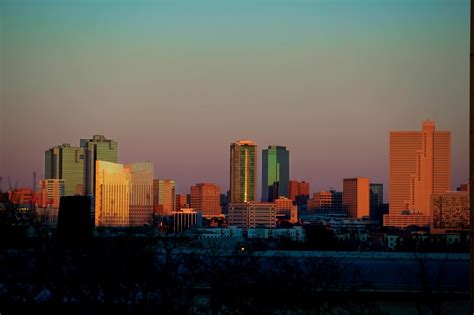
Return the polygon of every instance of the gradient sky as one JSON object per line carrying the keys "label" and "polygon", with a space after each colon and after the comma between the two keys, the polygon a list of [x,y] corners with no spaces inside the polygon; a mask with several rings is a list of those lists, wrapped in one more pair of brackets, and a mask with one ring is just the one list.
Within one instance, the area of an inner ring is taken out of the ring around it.
{"label": "gradient sky", "polygon": [[1,94],[0,117],[0,174],[7,189],[7,176],[20,181],[20,186],[32,186],[32,171],[44,176],[44,150],[65,142],[78,147],[80,138],[89,138],[94,134],[102,134],[119,142],[119,162],[153,161],[156,178],[176,178],[179,192],[188,192],[190,184],[205,181],[218,183],[223,191],[228,189],[230,143],[239,139],[251,139],[259,144],[259,161],[262,149],[270,144],[285,145],[290,150],[291,178],[310,182],[312,192],[333,187],[341,190],[343,177],[363,176],[388,185],[388,142],[390,130],[420,130],[423,118],[435,119],[438,130],[452,131],[452,188],[468,180],[468,141],[469,0],[463,0],[364,0],[302,1],[298,0],[140,1],[69,1],[3,0],[0,4],[0,80]]}

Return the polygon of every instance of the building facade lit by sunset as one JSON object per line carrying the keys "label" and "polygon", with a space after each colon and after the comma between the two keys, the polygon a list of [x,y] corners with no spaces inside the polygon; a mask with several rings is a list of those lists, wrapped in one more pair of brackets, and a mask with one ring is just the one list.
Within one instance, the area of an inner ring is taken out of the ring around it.
{"label": "building facade lit by sunset", "polygon": [[270,202],[279,197],[289,197],[289,151],[283,146],[278,146],[272,145],[262,151],[262,202]]}
{"label": "building facade lit by sunset", "polygon": [[84,162],[84,191],[85,195],[93,195],[95,192],[95,176],[96,168],[95,170],[97,160],[106,161],[110,162],[117,163],[118,160],[117,155],[117,142],[113,140],[106,139],[103,135],[94,135],[92,139],[80,139],[80,147],[84,148],[85,159]]}
{"label": "building facade lit by sunset", "polygon": [[176,194],[175,209],[175,211],[179,211],[183,208],[190,208],[190,202],[187,194]]}
{"label": "building facade lit by sunset", "polygon": [[293,204],[292,200],[286,197],[279,197],[273,201],[275,205],[276,212],[276,216],[283,216],[288,217],[288,221],[291,223],[296,223],[298,220],[298,212],[297,206]]}
{"label": "building facade lit by sunset", "polygon": [[95,209],[95,226],[102,226],[118,227],[123,226],[140,226],[151,223],[153,211],[153,167],[151,162],[147,162],[123,165],[123,164],[101,161],[96,161],[96,178]]}
{"label": "building facade lit by sunset", "polygon": [[257,195],[257,143],[247,140],[241,140],[231,144],[230,149],[230,202],[232,203],[256,201]]}
{"label": "building facade lit by sunset", "polygon": [[343,207],[347,214],[349,218],[360,218],[369,217],[370,213],[370,197],[369,182],[369,178],[357,177],[359,178],[349,178],[343,180]]}
{"label": "building facade lit by sunset", "polygon": [[343,213],[342,194],[343,193],[332,190],[329,191],[322,191],[313,193],[313,198],[307,201],[307,210],[309,214],[322,213]]}
{"label": "building facade lit by sunset", "polygon": [[153,182],[154,209],[155,213],[161,215],[168,216],[172,215],[172,213],[176,208],[176,181],[173,179],[155,179]]}
{"label": "building facade lit by sunset", "polygon": [[434,121],[423,121],[422,131],[398,131],[390,132],[390,202],[389,214],[384,216],[384,226],[393,226],[393,222],[400,222],[393,216],[405,216],[413,214],[427,217],[423,221],[431,221],[432,211],[432,199],[435,194],[441,194],[450,190],[451,140],[451,135],[449,131],[436,131]]}
{"label": "building facade lit by sunset", "polygon": [[62,179],[46,179],[39,181],[39,200],[37,200],[37,207],[46,208],[50,207],[52,208],[59,209],[60,199],[61,197],[65,196],[65,181]]}
{"label": "building facade lit by sunset", "polygon": [[45,179],[63,179],[65,182],[65,196],[84,195],[84,163],[85,157],[84,148],[80,147],[72,147],[68,144],[64,144],[52,148],[46,151],[45,152]]}
{"label": "building facade lit by sunset", "polygon": [[191,187],[191,207],[196,211],[201,212],[204,217],[210,216],[221,215],[220,197],[220,189],[218,185],[210,183],[199,183]]}
{"label": "building facade lit by sunset", "polygon": [[470,215],[470,208],[469,191],[452,191],[439,194],[435,194],[433,198],[433,212],[430,232],[434,234],[443,234],[452,233],[469,232],[470,220],[469,213]]}
{"label": "building facade lit by sunset", "polygon": [[309,197],[310,193],[310,184],[307,182],[303,181],[299,182],[299,181],[292,180],[290,181],[289,182],[289,197],[292,201],[296,201],[296,197],[299,196],[305,196]]}

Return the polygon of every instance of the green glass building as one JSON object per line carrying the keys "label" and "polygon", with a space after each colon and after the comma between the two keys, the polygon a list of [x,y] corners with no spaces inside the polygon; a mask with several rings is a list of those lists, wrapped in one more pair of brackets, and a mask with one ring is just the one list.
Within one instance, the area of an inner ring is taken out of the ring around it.
{"label": "green glass building", "polygon": [[80,145],[84,150],[85,155],[84,168],[84,181],[85,195],[95,195],[96,165],[97,160],[110,162],[117,163],[117,142],[113,140],[106,139],[103,135],[94,135],[92,139],[80,139]]}
{"label": "green glass building", "polygon": [[283,146],[278,146],[272,145],[262,151],[262,202],[270,202],[279,197],[289,197],[289,151]]}
{"label": "green glass building", "polygon": [[84,148],[80,147],[72,147],[68,144],[62,144],[64,145],[57,146],[45,151],[45,179],[64,179],[64,186],[65,196],[84,195],[84,161],[85,157],[84,152]]}

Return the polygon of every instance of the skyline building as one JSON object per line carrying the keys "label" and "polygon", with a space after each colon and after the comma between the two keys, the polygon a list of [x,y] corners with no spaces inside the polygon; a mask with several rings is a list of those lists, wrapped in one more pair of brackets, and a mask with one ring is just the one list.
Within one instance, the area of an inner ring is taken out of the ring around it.
{"label": "skyline building", "polygon": [[384,216],[384,225],[392,224],[400,221],[392,216],[416,214],[427,217],[423,221],[430,220],[432,213],[432,199],[435,194],[440,194],[450,191],[451,135],[449,131],[435,131],[435,121],[423,121],[421,131],[390,131],[390,197],[390,203],[389,214]]}
{"label": "skyline building", "polygon": [[97,160],[106,161],[116,163],[118,162],[117,151],[117,142],[113,140],[107,139],[102,135],[94,135],[92,139],[80,139],[80,147],[84,148],[85,157],[84,164],[84,195],[95,195],[95,185],[96,163]]}
{"label": "skyline building", "polygon": [[279,197],[289,197],[289,151],[283,146],[270,145],[267,149],[262,150],[262,202],[271,202]]}
{"label": "skyline building", "polygon": [[383,204],[383,184],[375,183],[371,183],[369,184],[370,194],[370,215],[371,219],[375,219],[377,213],[377,209]]}
{"label": "skyline building", "polygon": [[309,182],[303,181],[299,182],[299,181],[292,180],[290,181],[289,182],[289,197],[292,201],[296,201],[296,197],[299,196],[307,196],[309,199],[310,191],[310,186]]}
{"label": "skyline building", "polygon": [[469,191],[451,191],[440,194],[435,194],[433,198],[433,212],[430,232],[433,234],[441,234],[467,232],[469,231],[470,221],[470,208]]}
{"label": "skyline building", "polygon": [[65,186],[65,196],[82,195],[84,194],[84,163],[85,155],[83,147],[71,147],[70,144],[65,143],[51,148],[45,151],[45,179],[63,179]]}
{"label": "skyline building", "polygon": [[183,208],[190,208],[190,202],[187,194],[176,194],[175,209],[174,211],[179,211]]}
{"label": "skyline building", "polygon": [[173,211],[171,215],[172,215],[173,219],[173,230],[175,234],[180,233],[187,229],[194,226],[198,227],[202,227],[202,214],[194,209],[190,208],[184,208],[179,211]]}
{"label": "skyline building", "polygon": [[191,208],[195,209],[195,211],[201,212],[204,217],[209,216],[221,215],[220,196],[220,189],[218,185],[211,183],[199,183],[191,187]]}
{"label": "skyline building", "polygon": [[96,168],[95,219],[95,226],[102,226],[116,227],[125,226],[140,226],[151,223],[153,211],[153,166],[151,162],[145,162],[129,164],[125,165],[111,162],[96,160]]}
{"label": "skyline building", "polygon": [[154,211],[155,213],[166,216],[170,216],[176,208],[176,181],[173,179],[155,179],[153,182]]}
{"label": "skyline building", "polygon": [[59,209],[60,203],[60,198],[65,196],[65,181],[62,179],[45,179],[39,181],[39,200],[37,200],[37,206],[41,208],[46,208],[50,207],[55,209]]}
{"label": "skyline building", "polygon": [[328,191],[322,191],[313,193],[313,198],[307,201],[307,211],[312,214],[317,213],[342,213],[344,209],[343,210],[343,205],[342,192],[338,192],[334,190]]}
{"label": "skyline building", "polygon": [[229,211],[228,215],[229,225],[236,226],[241,228],[245,231],[251,228],[261,227],[272,228],[276,228],[276,207],[275,203],[249,202],[244,203],[233,203],[229,204]]}
{"label": "skyline building", "polygon": [[356,177],[358,178],[349,178],[343,179],[343,192],[342,196],[344,209],[347,211],[347,216],[350,218],[360,218],[369,217],[370,213],[370,201],[369,182],[369,178]]}
{"label": "skyline building", "polygon": [[240,140],[231,144],[230,149],[230,202],[234,203],[256,201],[257,195],[257,145],[255,142],[248,140]]}

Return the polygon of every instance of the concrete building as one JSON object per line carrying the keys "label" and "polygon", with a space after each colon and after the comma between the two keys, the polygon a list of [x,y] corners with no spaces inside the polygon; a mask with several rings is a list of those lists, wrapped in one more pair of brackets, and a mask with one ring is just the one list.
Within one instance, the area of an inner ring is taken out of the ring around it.
{"label": "concrete building", "polygon": [[288,239],[294,241],[302,242],[305,240],[305,236],[304,229],[300,226],[296,226],[292,228],[278,228],[274,229],[262,228],[251,228],[247,230],[247,237],[250,239]]}
{"label": "concrete building", "polygon": [[[432,213],[432,199],[435,194],[441,194],[450,190],[450,182],[451,136],[449,131],[435,131],[435,122],[424,120],[421,131],[400,131],[390,132],[390,203],[389,216],[394,216],[414,214],[431,217]],[[398,219],[384,218],[384,222],[398,222]]]}
{"label": "concrete building", "polygon": [[45,152],[45,179],[63,179],[65,184],[65,196],[82,195],[84,194],[84,167],[85,155],[84,148],[80,147],[71,147],[70,144],[64,144],[52,148],[46,151]]}
{"label": "concrete building", "polygon": [[102,226],[116,227],[125,226],[139,226],[151,223],[153,209],[153,167],[151,162],[146,162],[126,165],[115,163],[96,160],[96,167],[95,220],[95,226]]}
{"label": "concrete building", "polygon": [[154,211],[158,214],[165,216],[170,216],[176,208],[176,184],[175,180],[171,179],[154,179],[153,182]]}
{"label": "concrete building", "polygon": [[435,194],[433,198],[433,212],[431,226],[431,233],[436,234],[443,234],[464,232],[466,233],[469,231],[470,221],[469,215],[470,211],[469,191],[451,191],[441,194]]}
{"label": "concrete building", "polygon": [[228,218],[230,226],[234,226],[241,227],[245,231],[250,228],[260,227],[275,228],[276,226],[276,207],[274,203],[246,202],[248,203],[233,203],[229,204],[229,211]]}
{"label": "concrete building", "polygon": [[414,213],[410,213],[407,211],[406,213],[402,213],[398,215],[384,215],[383,220],[383,225],[389,227],[395,227],[404,228],[415,225],[420,227],[429,226],[431,223],[431,216],[420,214]]}
{"label": "concrete building", "polygon": [[363,178],[360,177],[356,178],[343,179],[343,206],[349,218],[360,218],[369,217],[370,213],[370,201],[369,182],[369,178]]}
{"label": "concrete building", "polygon": [[342,193],[334,190],[328,191],[321,191],[313,194],[313,198],[307,201],[307,209],[309,214],[320,213],[342,213],[343,211],[342,197]]}
{"label": "concrete building", "polygon": [[50,208],[59,209],[60,203],[60,198],[65,196],[65,181],[62,179],[45,179],[39,181],[39,200],[36,201],[36,206],[40,208]]}
{"label": "concrete building", "polygon": [[220,199],[220,188],[216,184],[208,183],[199,183],[191,187],[191,208],[195,209],[196,211],[201,212],[204,217],[209,217],[216,216],[221,214]]}
{"label": "concrete building", "polygon": [[117,142],[113,140],[107,139],[102,135],[94,135],[92,139],[80,139],[80,147],[84,149],[85,160],[84,161],[84,189],[85,195],[94,195],[95,191],[96,163],[97,160],[106,161],[116,163],[118,162],[117,153]]}
{"label": "concrete building", "polygon": [[241,140],[231,144],[230,149],[230,202],[235,203],[256,201],[257,195],[257,144],[248,140]]}
{"label": "concrete building", "polygon": [[284,216],[288,218],[287,221],[291,222],[289,223],[294,223],[298,222],[298,217],[297,206],[293,204],[292,200],[285,197],[280,197],[274,200],[276,211],[277,218],[279,216]]}
{"label": "concrete building", "polygon": [[262,202],[270,202],[279,197],[289,197],[289,151],[283,146],[278,146],[272,145],[262,151]]}
{"label": "concrete building", "polygon": [[176,194],[175,211],[179,211],[183,208],[189,208],[190,206],[190,201],[188,201],[188,195],[186,194]]}
{"label": "concrete building", "polygon": [[297,196],[307,196],[307,198],[309,198],[310,192],[310,185],[309,183],[304,181],[300,182],[294,180],[290,180],[292,181],[289,181],[289,198],[293,201],[295,202]]}
{"label": "concrete building", "polygon": [[202,227],[202,216],[200,212],[196,212],[193,208],[184,208],[179,211],[172,211],[173,223],[173,230],[175,234],[181,233],[191,227]]}

